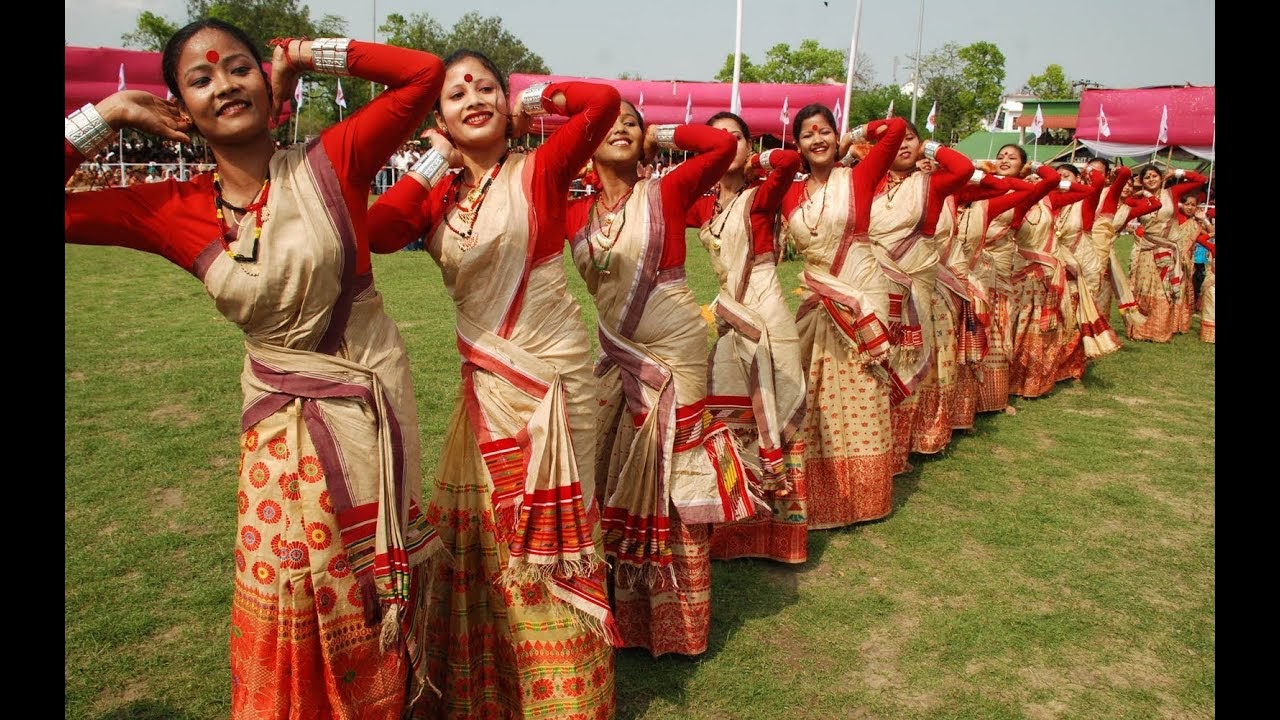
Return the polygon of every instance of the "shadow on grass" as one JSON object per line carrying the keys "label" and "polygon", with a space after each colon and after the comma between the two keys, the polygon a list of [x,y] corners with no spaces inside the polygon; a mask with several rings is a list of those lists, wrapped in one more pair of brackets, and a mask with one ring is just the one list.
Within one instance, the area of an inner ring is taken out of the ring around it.
{"label": "shadow on grass", "polygon": [[192,720],[193,716],[165,704],[151,700],[138,700],[126,704],[104,714],[97,716],[97,720]]}

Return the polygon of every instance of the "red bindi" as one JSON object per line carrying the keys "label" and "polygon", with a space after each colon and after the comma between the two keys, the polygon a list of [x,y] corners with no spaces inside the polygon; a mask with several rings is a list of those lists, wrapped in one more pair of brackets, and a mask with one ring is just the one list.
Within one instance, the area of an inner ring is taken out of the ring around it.
{"label": "red bindi", "polygon": [[220,57],[219,54],[216,50],[209,50],[206,54],[206,59],[211,63],[217,63]]}
{"label": "red bindi", "polygon": [[811,126],[811,130],[816,133],[819,129],[819,127],[816,123]]}
{"label": "red bindi", "polygon": [[464,75],[464,81],[469,83],[473,80],[473,76],[469,73],[468,73]]}

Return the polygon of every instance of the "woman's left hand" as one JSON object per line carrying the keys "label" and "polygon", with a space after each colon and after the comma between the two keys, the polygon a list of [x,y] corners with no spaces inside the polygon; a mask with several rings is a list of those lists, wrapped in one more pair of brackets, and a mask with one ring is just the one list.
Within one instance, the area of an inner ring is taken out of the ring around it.
{"label": "woman's left hand", "polygon": [[[286,51],[284,44],[274,46],[271,61],[271,73],[270,84],[272,101],[270,122],[274,124],[276,118],[280,116],[285,100],[293,97],[301,72],[299,68],[293,66],[291,61],[295,61],[300,57],[302,41],[297,41],[297,51]],[[287,44],[291,45],[296,41],[288,39]]]}

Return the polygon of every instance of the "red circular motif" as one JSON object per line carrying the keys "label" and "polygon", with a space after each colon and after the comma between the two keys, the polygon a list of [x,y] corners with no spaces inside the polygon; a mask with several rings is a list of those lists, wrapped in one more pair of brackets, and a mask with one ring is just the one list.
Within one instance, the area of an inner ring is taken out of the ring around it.
{"label": "red circular motif", "polygon": [[216,50],[209,50],[206,54],[206,59],[211,63],[217,63],[220,57]]}
{"label": "red circular motif", "polygon": [[464,81],[469,83],[473,81],[473,76],[469,73],[468,73],[464,75]]}

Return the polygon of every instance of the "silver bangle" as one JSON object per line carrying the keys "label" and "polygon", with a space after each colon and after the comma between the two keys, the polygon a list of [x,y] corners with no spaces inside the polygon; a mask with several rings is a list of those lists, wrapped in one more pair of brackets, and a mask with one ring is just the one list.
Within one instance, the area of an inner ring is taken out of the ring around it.
{"label": "silver bangle", "polygon": [[1181,168],[1177,168],[1174,172],[1174,177],[1177,179],[1181,179],[1185,177],[1185,170]]}
{"label": "silver bangle", "polygon": [[311,52],[313,69],[317,72],[324,74],[343,76],[349,76],[348,63],[348,52],[351,38],[320,38],[312,41]]}
{"label": "silver bangle", "polygon": [[867,138],[867,124],[862,124],[852,129],[849,133],[850,141],[856,143],[861,142],[865,142]]}
{"label": "silver bangle", "polygon": [[88,160],[93,159],[109,142],[112,130],[96,109],[92,103],[87,103],[67,117],[64,122],[64,137]]}
{"label": "silver bangle", "polygon": [[544,107],[543,96],[544,91],[550,84],[549,80],[530,85],[521,92],[519,103],[522,110],[530,117],[536,117],[548,115],[549,111]]}
{"label": "silver bangle", "polygon": [[772,172],[773,168],[772,164],[770,162],[770,156],[776,149],[768,149],[758,155],[758,161],[762,169],[767,173]]}
{"label": "silver bangle", "polygon": [[448,161],[443,155],[432,147],[410,167],[410,171],[418,174],[428,181],[428,187],[434,187],[448,171]]}
{"label": "silver bangle", "polygon": [[981,183],[986,174],[983,170],[979,169],[975,169],[970,179],[970,184],[976,185]]}
{"label": "silver bangle", "polygon": [[1065,179],[1061,179],[1058,185],[1058,189],[1061,191],[1066,191],[1070,190],[1072,185],[1071,181]]}
{"label": "silver bangle", "polygon": [[655,125],[655,138],[660,148],[667,149],[675,149],[675,144],[674,137],[677,125],[673,124]]}
{"label": "silver bangle", "polygon": [[942,143],[932,140],[924,142],[924,156],[931,160],[931,161],[935,159],[938,149],[942,147]]}

